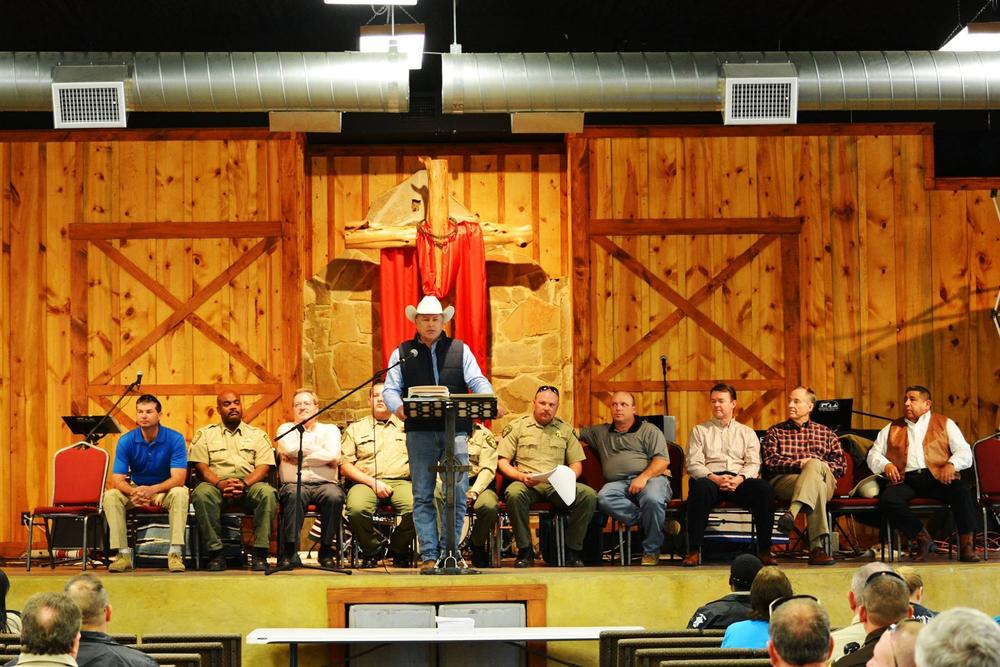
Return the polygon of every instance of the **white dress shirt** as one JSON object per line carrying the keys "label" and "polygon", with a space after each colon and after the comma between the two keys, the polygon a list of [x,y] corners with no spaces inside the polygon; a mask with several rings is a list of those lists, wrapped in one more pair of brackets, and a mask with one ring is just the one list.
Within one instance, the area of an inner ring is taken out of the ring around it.
{"label": "white dress shirt", "polygon": [[[341,433],[336,425],[317,421],[311,429],[306,429],[302,435],[303,457],[302,482],[337,482],[339,478],[339,465],[341,454]],[[293,432],[276,442],[278,453],[297,457],[299,447],[299,433]],[[279,468],[279,478],[284,483],[294,483],[296,479],[296,463],[282,459]],[[277,433],[283,433],[295,425],[291,423],[284,423],[278,428]]]}
{"label": "white dress shirt", "polygon": [[[914,422],[906,420],[908,446],[905,472],[916,471],[927,467],[925,461],[923,444],[927,431],[932,411],[929,410]],[[946,431],[949,442],[949,448],[952,455],[949,459],[957,472],[966,469],[972,465],[972,451],[955,422],[949,418],[946,423]],[[869,451],[866,462],[873,473],[881,473],[890,462],[886,457],[890,424],[883,428],[879,433],[873,446]]]}
{"label": "white dress shirt", "polygon": [[695,426],[690,435],[686,457],[687,471],[692,478],[706,477],[711,473],[720,473],[726,471],[741,475],[746,479],[759,477],[761,464],[760,441],[754,430],[732,418],[727,425],[714,418]]}

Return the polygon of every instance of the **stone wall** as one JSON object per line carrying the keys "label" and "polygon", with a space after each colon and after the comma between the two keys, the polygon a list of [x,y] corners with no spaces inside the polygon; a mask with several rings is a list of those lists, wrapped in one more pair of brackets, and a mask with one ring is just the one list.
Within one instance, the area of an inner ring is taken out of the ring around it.
{"label": "stone wall", "polygon": [[[555,385],[561,390],[560,416],[572,417],[572,349],[571,290],[567,280],[549,278],[538,267],[489,262],[487,266],[491,317],[490,346],[491,356],[489,376],[508,416],[493,423],[496,431],[513,417],[528,410],[537,387],[544,384]],[[303,375],[306,385],[316,389],[323,406],[370,377],[381,358],[378,319],[378,265],[366,254],[356,253],[331,263],[305,285],[305,320],[303,328]],[[343,425],[367,414],[367,393],[362,391],[331,410],[326,420]]]}

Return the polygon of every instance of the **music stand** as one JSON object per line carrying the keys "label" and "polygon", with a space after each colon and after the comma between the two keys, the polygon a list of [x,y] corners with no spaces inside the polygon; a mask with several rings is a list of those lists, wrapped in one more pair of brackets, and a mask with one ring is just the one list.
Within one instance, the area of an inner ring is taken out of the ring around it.
{"label": "music stand", "polygon": [[85,440],[95,445],[100,439],[109,434],[116,434],[121,432],[121,428],[113,418],[107,415],[84,415],[80,416],[70,415],[61,418],[73,434],[85,436]]}
{"label": "music stand", "polygon": [[493,419],[497,414],[497,397],[490,394],[455,394],[445,398],[405,398],[403,402],[407,418],[445,419],[445,458],[432,470],[442,473],[445,503],[445,516],[442,521],[442,531],[446,531],[444,549],[438,560],[436,569],[421,574],[479,574],[477,570],[465,567],[455,537],[456,506],[460,499],[455,498],[456,473],[468,474],[470,466],[460,464],[455,455],[455,426],[457,418],[477,420]]}

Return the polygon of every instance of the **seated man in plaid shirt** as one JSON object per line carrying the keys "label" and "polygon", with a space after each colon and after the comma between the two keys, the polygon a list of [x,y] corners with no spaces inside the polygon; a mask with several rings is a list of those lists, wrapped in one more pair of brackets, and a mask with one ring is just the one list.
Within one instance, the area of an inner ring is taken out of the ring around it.
{"label": "seated man in plaid shirt", "polygon": [[809,419],[816,400],[815,394],[810,388],[799,386],[789,396],[788,413],[789,419],[772,426],[766,433],[763,444],[763,465],[766,471],[766,477],[774,489],[776,498],[790,502],[790,508],[777,521],[777,528],[788,535],[793,529],[798,512],[806,512],[810,546],[809,565],[831,565],[835,560],[823,549],[823,539],[830,533],[827,518],[826,503],[832,498],[837,479],[846,472],[846,462],[837,435],[829,428]]}

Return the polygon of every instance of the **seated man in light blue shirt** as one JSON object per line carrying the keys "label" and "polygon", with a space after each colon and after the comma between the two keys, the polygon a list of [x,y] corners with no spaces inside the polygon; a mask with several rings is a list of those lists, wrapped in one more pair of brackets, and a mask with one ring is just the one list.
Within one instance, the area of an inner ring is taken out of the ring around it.
{"label": "seated man in light blue shirt", "polygon": [[[402,342],[389,359],[390,367],[402,358],[407,362],[388,371],[383,391],[383,399],[389,410],[405,421],[405,427],[413,495],[413,516],[421,557],[420,572],[433,573],[443,547],[439,538],[434,496],[437,474],[432,469],[445,455],[444,419],[406,418],[402,401],[411,386],[446,385],[450,394],[477,393],[493,394],[493,389],[467,345],[444,334],[443,327],[454,315],[454,306],[443,309],[437,297],[425,296],[416,307],[406,307],[406,317],[417,326],[415,338]],[[455,546],[459,544],[465,510],[465,502],[468,486],[468,474],[456,474],[455,495]],[[467,437],[473,426],[470,419],[457,419],[454,448],[460,465],[468,466]]]}

